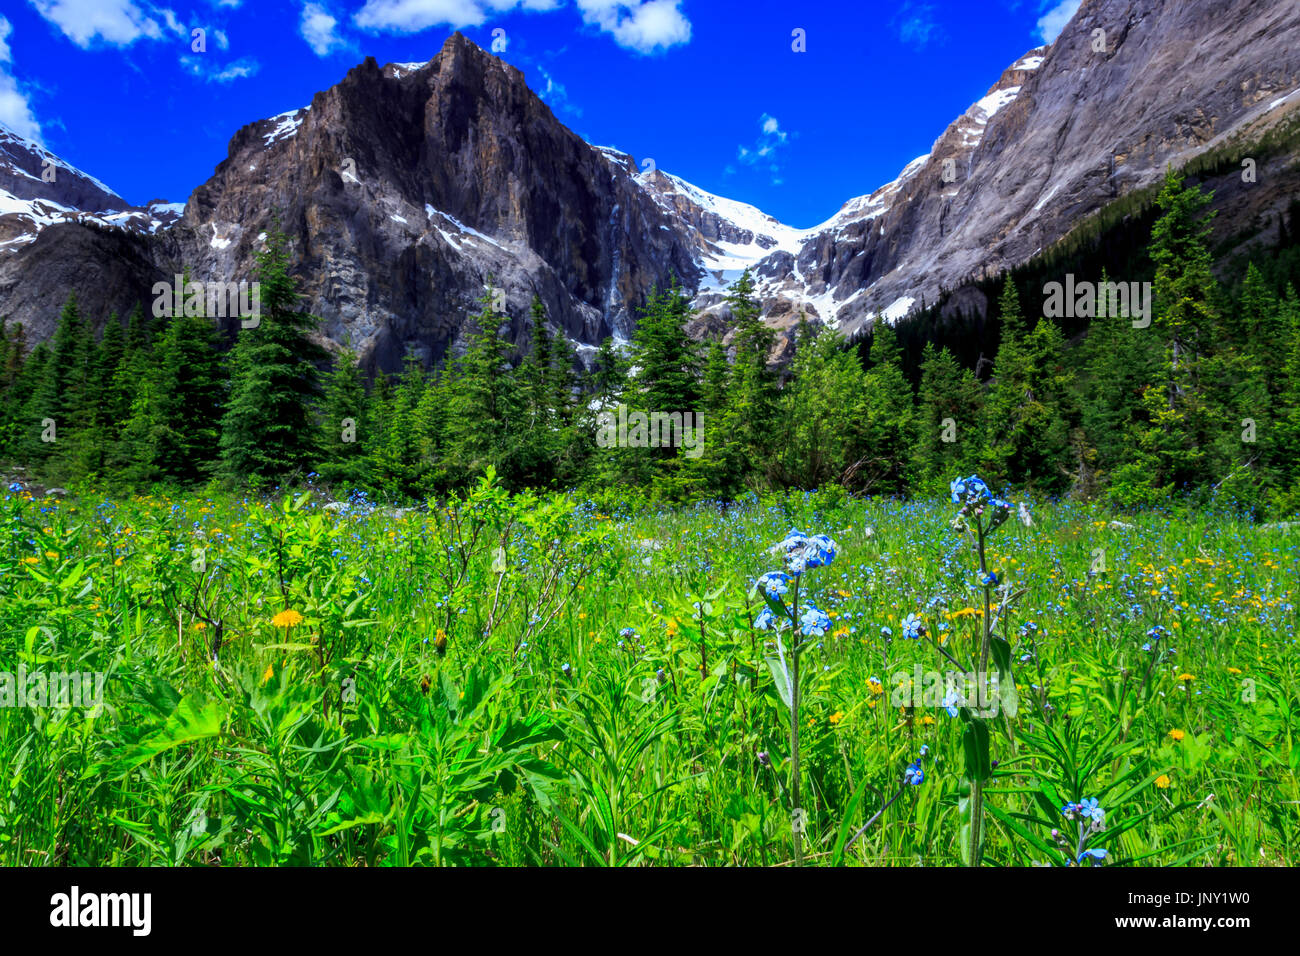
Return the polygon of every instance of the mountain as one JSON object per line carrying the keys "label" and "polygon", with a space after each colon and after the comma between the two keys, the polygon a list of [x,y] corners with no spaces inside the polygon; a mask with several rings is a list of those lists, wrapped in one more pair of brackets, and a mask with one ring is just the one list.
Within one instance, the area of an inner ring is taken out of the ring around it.
{"label": "mountain", "polygon": [[[759,265],[767,290],[800,287],[822,298],[821,316],[852,334],[881,314],[892,320],[966,281],[1020,265],[1116,198],[1158,180],[1168,164],[1180,165],[1242,132],[1300,107],[1300,4],[1253,0],[1085,0],[1052,46],[1033,51],[1007,69],[984,97],[946,130],[927,155],[913,162],[891,186],[845,205],[839,216],[807,239],[793,262],[775,255]],[[1263,183],[1277,206],[1285,202],[1285,191]],[[956,178],[945,182],[945,160]],[[1093,48],[1103,38],[1104,53]]]}
{"label": "mountain", "polygon": [[[895,321],[971,281],[1024,263],[1117,199],[1156,182],[1168,163],[1178,165],[1291,115],[1300,105],[1300,4],[1241,0],[1086,0],[1054,44],[1026,52],[891,183],[846,203],[827,223],[796,230],[748,205],[708,193],[663,170],[642,171],[632,155],[587,143],[561,124],[512,67],[455,33],[429,62],[381,65],[369,58],[307,105],[240,128],[230,141],[227,157],[183,206],[129,207],[109,189],[11,133],[1,141],[0,312],[27,324],[34,340],[50,335],[61,299],[74,287],[90,315],[150,302],[152,284],[189,268],[197,279],[252,279],[256,253],[276,223],[287,235],[307,306],[324,320],[324,336],[359,350],[369,368],[395,369],[411,347],[432,363],[456,347],[465,322],[490,283],[504,292],[511,340],[526,345],[528,303],[539,295],[554,327],[587,354],[607,335],[626,340],[649,288],[675,276],[694,297],[696,335],[727,334],[730,319],[722,291],[746,267],[754,269],[767,323],[788,330],[802,314],[856,336],[878,320]],[[1292,178],[1263,176],[1237,216],[1276,210],[1291,197]],[[43,184],[39,171],[47,159],[59,167],[56,184]]]}
{"label": "mountain", "polygon": [[180,218],[184,205],[156,200],[142,207],[132,206],[100,181],[74,167],[33,141],[0,124],[0,254],[34,241],[41,230],[56,223],[79,222],[138,233],[151,233],[170,226]]}

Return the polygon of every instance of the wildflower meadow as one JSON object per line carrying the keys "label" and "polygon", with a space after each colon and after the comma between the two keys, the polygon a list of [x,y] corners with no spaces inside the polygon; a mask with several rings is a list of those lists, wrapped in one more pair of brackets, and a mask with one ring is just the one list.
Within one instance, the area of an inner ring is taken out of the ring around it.
{"label": "wildflower meadow", "polygon": [[677,507],[503,490],[491,472],[466,493],[401,509],[311,491],[255,497],[41,497],[15,486],[2,499],[0,634],[13,672],[0,674],[0,862],[7,866],[263,865],[1276,866],[1296,863],[1300,811],[1295,526],[1249,524],[1229,510],[1153,510],[1119,520],[1103,504],[1003,498],[977,476],[954,476],[949,495],[928,499],[856,498],[836,490],[783,493]]}

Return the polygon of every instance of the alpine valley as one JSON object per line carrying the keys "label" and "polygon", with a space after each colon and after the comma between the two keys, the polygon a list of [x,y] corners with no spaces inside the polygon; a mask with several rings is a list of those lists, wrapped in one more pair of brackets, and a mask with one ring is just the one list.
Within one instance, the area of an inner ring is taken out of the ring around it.
{"label": "alpine valley", "polygon": [[[411,348],[432,365],[457,345],[462,326],[489,282],[503,291],[508,337],[520,351],[528,340],[528,303],[538,295],[553,326],[588,360],[603,339],[628,340],[649,290],[677,278],[693,299],[692,335],[726,335],[731,325],[724,289],[749,267],[767,325],[779,331],[773,361],[789,359],[789,332],[802,316],[856,339],[880,318],[893,323],[927,306],[941,305],[945,315],[984,317],[988,300],[976,283],[1031,261],[1112,203],[1156,184],[1166,168],[1257,141],[1294,120],[1300,96],[1300,4],[1245,0],[1087,0],[1052,45],[1026,51],[894,181],[847,201],[832,218],[810,229],[791,228],[747,204],[716,196],[620,151],[587,143],[557,120],[516,69],[455,33],[428,62],[380,65],[369,57],[307,104],[237,130],[225,159],[184,204],[156,201],[135,209],[106,186],[9,130],[0,128],[0,314],[25,326],[30,344],[50,338],[69,289],[95,321],[149,302],[148,290],[187,269],[195,279],[228,282],[248,278],[273,220],[289,236],[294,272],[327,340],[356,350],[368,370],[396,371]],[[1216,237],[1256,233],[1281,218],[1300,181],[1290,152],[1263,159],[1253,183],[1243,184],[1237,159],[1215,183]],[[1104,53],[1093,48],[1096,29],[1108,31]]]}

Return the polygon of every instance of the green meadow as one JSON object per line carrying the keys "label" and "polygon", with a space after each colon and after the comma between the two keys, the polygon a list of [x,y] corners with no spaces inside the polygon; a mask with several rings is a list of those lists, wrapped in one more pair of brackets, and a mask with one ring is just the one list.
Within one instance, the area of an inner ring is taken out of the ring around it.
{"label": "green meadow", "polygon": [[[489,477],[464,495],[400,510],[307,494],[269,498],[3,498],[0,592],[0,857],[2,865],[675,865],[942,866],[951,865],[1294,866],[1300,825],[1300,695],[1295,646],[1298,528],[1249,524],[1229,511],[1156,509],[1118,520],[1101,504],[1040,500],[1000,522],[951,500],[858,499],[835,491],[784,494],[674,508],[505,492]],[[994,698],[953,695],[952,675],[981,669],[980,654],[999,679]],[[792,566],[791,530],[827,537],[807,565]],[[755,587],[768,572],[782,572],[784,594]]]}

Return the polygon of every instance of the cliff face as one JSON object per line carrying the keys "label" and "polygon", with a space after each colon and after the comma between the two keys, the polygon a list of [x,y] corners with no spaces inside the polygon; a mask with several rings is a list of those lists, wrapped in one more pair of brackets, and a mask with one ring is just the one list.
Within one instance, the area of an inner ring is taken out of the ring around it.
{"label": "cliff face", "polygon": [[[96,181],[70,168],[60,193],[40,192],[37,148],[0,137],[0,239],[0,312],[28,324],[37,339],[49,334],[63,296],[74,287],[91,315],[150,301],[152,283],[189,268],[196,279],[252,279],[256,254],[276,220],[287,235],[307,306],[323,319],[326,338],[360,350],[370,367],[396,368],[409,347],[435,362],[454,347],[489,282],[504,292],[511,337],[523,346],[530,298],[540,295],[554,327],[584,349],[611,334],[626,339],[647,291],[676,277],[695,297],[697,331],[725,334],[729,319],[721,290],[748,266],[755,271],[769,324],[789,328],[802,313],[854,335],[882,317],[890,322],[970,278],[1023,263],[1105,204],[1248,127],[1259,128],[1300,107],[1300,4],[1250,0],[1087,0],[1055,43],[1022,56],[895,181],[849,202],[825,224],[805,231],[786,226],[750,206],[715,196],[661,170],[642,172],[629,154],[589,145],[562,125],[526,86],[522,73],[456,34],[429,63],[380,66],[369,58],[306,106],[238,130],[222,163],[183,208],[157,202],[134,210]],[[1253,216],[1286,200],[1294,176],[1262,176],[1234,208]]]}
{"label": "cliff face", "polygon": [[[892,319],[968,279],[1019,265],[1116,197],[1158,180],[1168,164],[1178,165],[1247,126],[1268,122],[1271,116],[1300,106],[1300,4],[1255,0],[1087,0],[1052,46],[1032,51],[1010,67],[984,97],[945,131],[928,155],[911,164],[894,184],[847,204],[841,213],[807,239],[794,261],[769,260],[759,268],[768,278],[767,293],[804,291],[820,297],[821,313],[852,333],[883,314]],[[1282,193],[1280,182],[1260,180],[1254,202],[1275,206]]]}
{"label": "cliff face", "polygon": [[525,84],[522,73],[456,34],[429,63],[381,68],[369,59],[305,108],[238,131],[214,177],[196,191],[175,231],[179,255],[215,277],[252,275],[254,254],[276,215],[292,241],[307,297],[332,339],[348,341],[378,364],[394,368],[409,345],[435,360],[442,355],[490,282],[504,291],[508,314],[523,316],[534,293],[541,297],[555,326],[579,343],[595,343],[611,333],[627,335],[633,324],[633,310],[652,285],[674,272],[692,284],[697,274],[688,244],[628,171],[563,127]]}

